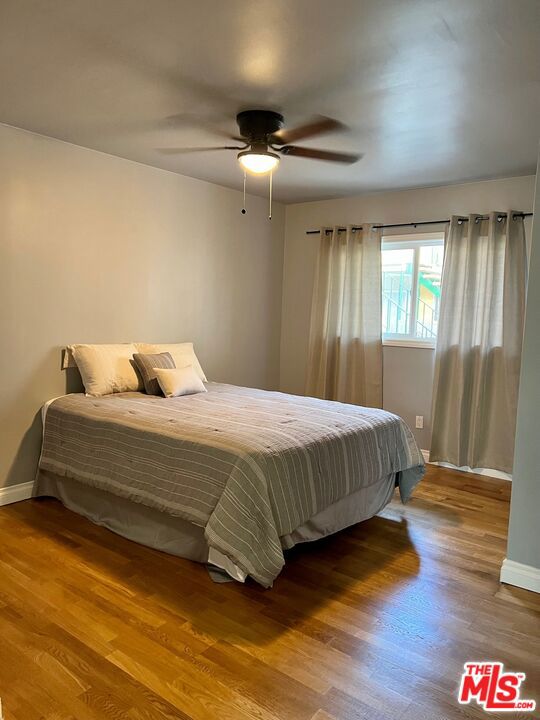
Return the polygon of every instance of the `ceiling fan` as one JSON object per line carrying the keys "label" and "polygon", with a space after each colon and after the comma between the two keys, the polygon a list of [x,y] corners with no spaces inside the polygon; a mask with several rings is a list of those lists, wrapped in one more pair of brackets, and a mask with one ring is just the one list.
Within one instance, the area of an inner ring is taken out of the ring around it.
{"label": "ceiling fan", "polygon": [[329,151],[298,146],[291,143],[325,133],[342,130],[346,127],[338,121],[328,117],[320,116],[301,126],[288,130],[284,128],[284,117],[277,112],[266,110],[248,110],[239,113],[236,118],[239,129],[239,135],[227,136],[243,145],[196,148],[174,148],[163,150],[168,153],[183,153],[216,150],[239,150],[237,158],[243,169],[251,173],[259,175],[271,172],[279,165],[280,155],[300,157],[347,164],[353,164],[363,156],[357,154]]}

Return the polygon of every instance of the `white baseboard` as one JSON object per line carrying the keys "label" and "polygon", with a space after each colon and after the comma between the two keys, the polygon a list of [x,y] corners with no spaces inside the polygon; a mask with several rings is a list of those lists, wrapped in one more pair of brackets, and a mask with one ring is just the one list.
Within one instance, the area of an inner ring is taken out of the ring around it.
{"label": "white baseboard", "polygon": [[30,499],[33,493],[34,481],[28,482],[4,488],[0,488],[0,506],[6,505],[24,500]]}
{"label": "white baseboard", "polygon": [[529,590],[540,593],[540,569],[514,561],[505,558],[502,564],[500,578],[501,582]]}
{"label": "white baseboard", "polygon": [[[481,468],[471,468],[468,466],[458,467],[449,463],[436,461],[429,464],[431,464],[446,468],[479,475],[486,476],[509,481],[512,481],[512,475],[498,470]],[[429,459],[430,451],[422,449],[421,452],[426,463],[430,463]]]}

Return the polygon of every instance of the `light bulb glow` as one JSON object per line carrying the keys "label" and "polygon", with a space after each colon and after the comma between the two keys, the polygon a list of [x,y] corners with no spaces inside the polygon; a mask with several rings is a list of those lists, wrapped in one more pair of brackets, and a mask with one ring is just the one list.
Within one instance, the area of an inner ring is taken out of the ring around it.
{"label": "light bulb glow", "polygon": [[246,151],[239,153],[238,160],[243,169],[254,174],[264,174],[274,170],[277,166],[280,159],[277,154],[269,152],[261,152]]}

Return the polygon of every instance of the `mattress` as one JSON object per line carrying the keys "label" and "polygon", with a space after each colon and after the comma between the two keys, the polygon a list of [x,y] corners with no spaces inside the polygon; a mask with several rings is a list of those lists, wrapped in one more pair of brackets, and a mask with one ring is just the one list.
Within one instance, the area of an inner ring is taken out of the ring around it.
{"label": "mattress", "polygon": [[208,382],[206,393],[170,399],[149,396],[139,393],[125,393],[94,398],[74,393],[51,402],[46,413],[40,471],[130,500],[202,528],[209,551],[230,561],[244,575],[249,575],[267,588],[283,568],[285,540],[329,507],[371,486],[377,496],[397,479],[404,502],[424,472],[424,460],[407,425],[398,417],[382,410]]}

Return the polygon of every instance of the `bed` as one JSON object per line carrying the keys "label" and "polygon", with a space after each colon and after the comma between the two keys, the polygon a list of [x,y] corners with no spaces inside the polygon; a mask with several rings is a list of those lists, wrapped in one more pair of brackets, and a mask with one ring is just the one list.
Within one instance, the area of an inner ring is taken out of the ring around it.
{"label": "bed", "polygon": [[96,398],[72,393],[48,403],[44,417],[43,445],[34,495],[56,497],[69,508],[133,540],[191,559],[217,565],[239,581],[249,576],[265,587],[270,587],[284,566],[284,550],[298,543],[317,539],[375,515],[391,500],[396,484],[405,503],[424,473],[424,461],[411,432],[401,418],[382,410],[217,383],[205,383],[207,392],[169,399],[137,392],[118,393]]}

